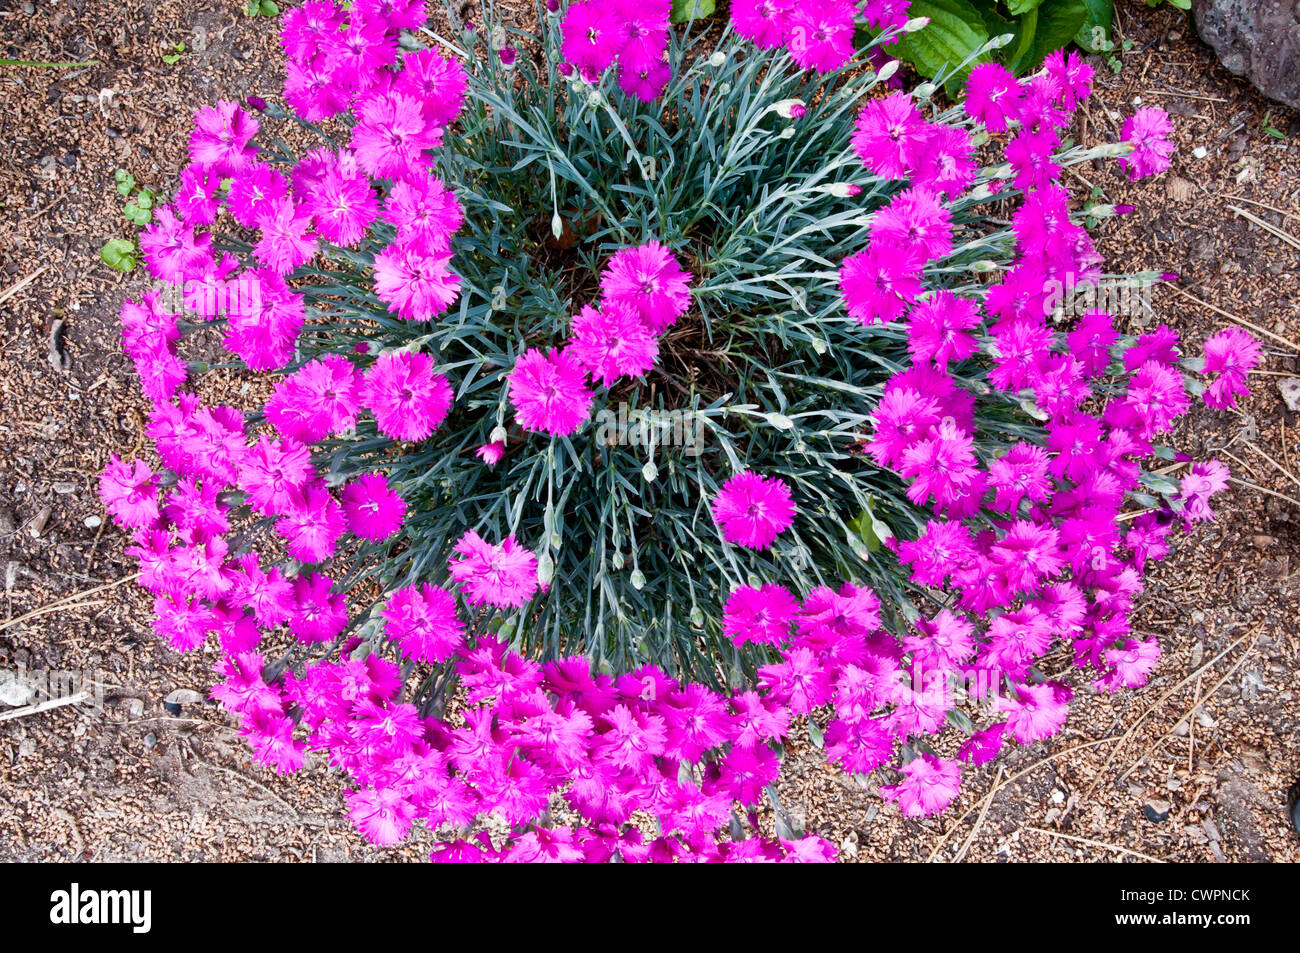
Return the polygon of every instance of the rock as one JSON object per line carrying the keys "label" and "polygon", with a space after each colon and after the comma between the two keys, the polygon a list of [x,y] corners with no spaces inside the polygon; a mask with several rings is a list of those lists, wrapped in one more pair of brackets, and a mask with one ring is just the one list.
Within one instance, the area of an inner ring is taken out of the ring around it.
{"label": "rock", "polygon": [[1172,807],[1171,802],[1167,800],[1151,799],[1144,806],[1143,811],[1147,819],[1155,823],[1162,823],[1168,818]]}
{"label": "rock", "polygon": [[52,508],[48,505],[41,508],[40,510],[28,525],[28,534],[34,538],[39,538],[44,530],[52,513]]}
{"label": "rock", "polygon": [[33,700],[35,693],[31,686],[10,671],[0,671],[0,703],[14,707],[26,705]]}
{"label": "rock", "polygon": [[202,703],[205,699],[204,695],[192,689],[178,688],[169,693],[165,698],[165,703],[177,704],[181,705]]}
{"label": "rock", "polygon": [[1287,377],[1278,381],[1278,388],[1285,404],[1289,410],[1300,413],[1300,378],[1294,377]]}
{"label": "rock", "polygon": [[1263,94],[1295,108],[1300,108],[1300,9],[1294,0],[1193,0],[1192,9],[1198,33],[1207,44],[1212,47],[1225,67],[1235,75],[1247,77]]}

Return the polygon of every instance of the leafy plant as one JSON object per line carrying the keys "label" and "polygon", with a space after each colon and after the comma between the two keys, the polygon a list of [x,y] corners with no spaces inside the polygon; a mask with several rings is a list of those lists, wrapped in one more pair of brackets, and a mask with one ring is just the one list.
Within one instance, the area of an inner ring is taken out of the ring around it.
{"label": "leafy plant", "polygon": [[[152,222],[156,196],[149,188],[138,188],[134,177],[128,170],[119,168],[115,171],[114,180],[116,191],[122,198],[127,199],[123,209],[123,216],[137,228],[143,228]],[[98,255],[103,262],[116,270],[130,272],[135,266],[139,258],[139,250],[135,239],[115,238],[106,242]]]}
{"label": "leafy plant", "polygon": [[[1212,337],[1202,360],[1187,360],[1167,327],[1132,339],[1092,306],[1068,332],[1049,320],[1074,307],[1074,284],[1110,280],[1123,290],[1161,280],[1153,273],[1106,277],[1081,219],[1101,220],[1125,210],[1091,201],[1083,213],[1059,183],[1064,166],[1117,157],[1133,178],[1158,173],[1171,164],[1168,116],[1147,106],[1123,124],[1124,142],[1093,147],[1060,143],[1091,74],[1062,68],[1048,99],[1004,74],[959,105],[935,102],[935,84],[880,96],[890,72],[851,58],[853,23],[794,9],[781,32],[750,18],[737,31],[669,31],[666,1],[646,17],[655,30],[612,34],[589,19],[644,25],[623,5],[572,4],[535,42],[496,21],[448,40],[423,30],[400,4],[365,14],[395,56],[371,57],[364,76],[349,57],[286,82],[286,99],[321,147],[299,157],[280,136],[280,109],[253,116],[231,101],[199,110],[177,201],[140,237],[143,259],[155,277],[181,286],[190,313],[172,313],[156,291],[122,306],[124,349],[152,403],[149,428],[166,473],[114,457],[100,494],[133,535],[157,633],[182,651],[216,634],[222,681],[215,689],[263,764],[292,771],[309,747],[327,751],[357,788],[346,795],[356,825],[377,844],[404,838],[417,816],[445,831],[440,856],[508,859],[828,858],[833,847],[798,833],[772,786],[795,717],[846,773],[890,767],[899,782],[879,787],[910,817],[942,812],[958,796],[962,767],[1060,730],[1072,691],[1043,659],[1054,647],[1110,691],[1144,682],[1160,655],[1129,631],[1145,562],[1160,558],[1176,518],[1188,526],[1212,516],[1207,500],[1227,485],[1217,461],[1187,466],[1158,443],[1192,400],[1228,406],[1260,351],[1235,328]],[[205,405],[194,377],[210,367],[182,360],[182,338],[217,335],[232,356],[222,372],[273,375],[250,408]],[[317,59],[321,29],[345,29],[348,12],[326,4],[285,15],[284,45],[297,64]],[[462,832],[492,811],[509,824],[503,847]],[[783,844],[762,841],[752,809],[766,795]],[[993,41],[938,67],[937,84],[1001,46]],[[959,757],[942,756],[931,735],[960,731]],[[582,819],[555,828],[547,810],[558,798]],[[628,822],[644,810],[658,822],[651,845]],[[924,24],[914,18],[879,36],[880,43]]]}
{"label": "leafy plant", "polygon": [[107,240],[100,250],[99,257],[104,263],[113,269],[124,272],[129,272],[133,270],[137,262],[138,256],[138,250],[133,240],[120,238],[115,238]]}
{"label": "leafy plant", "polygon": [[946,85],[952,95],[960,89],[970,67],[980,62],[997,61],[1019,76],[1036,71],[1049,53],[1076,43],[1091,53],[1106,50],[1113,14],[1111,0],[913,0],[909,8],[910,16],[930,18],[927,29],[902,37],[891,51],[914,66],[923,75],[934,78],[941,70],[959,68]]}
{"label": "leafy plant", "polygon": [[1261,122],[1261,129],[1267,135],[1275,139],[1284,140],[1287,138],[1286,134],[1274,126],[1271,119],[1271,110],[1267,110]]}

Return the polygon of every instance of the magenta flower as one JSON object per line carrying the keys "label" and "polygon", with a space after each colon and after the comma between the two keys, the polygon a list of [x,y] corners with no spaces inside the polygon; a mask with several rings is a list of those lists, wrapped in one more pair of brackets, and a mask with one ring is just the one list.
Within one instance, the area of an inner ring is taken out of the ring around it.
{"label": "magenta flower", "polygon": [[519,356],[509,376],[509,393],[516,410],[516,419],[524,429],[556,436],[566,436],[575,432],[590,414],[593,395],[586,383],[586,371],[575,357],[566,351],[529,349]]}
{"label": "magenta flower", "polygon": [[1018,742],[1026,744],[1045,739],[1058,731],[1066,720],[1071,692],[1063,685],[1054,681],[1034,685],[1020,684],[1015,685],[1015,697],[998,696],[993,700],[998,710],[1008,712],[1007,729]]}
{"label": "magenta flower", "polygon": [[605,301],[636,310],[652,334],[660,334],[688,309],[690,302],[690,275],[681,269],[671,251],[654,240],[642,245],[620,249],[611,259],[601,274],[600,283]]}
{"label": "magenta flower", "polygon": [[935,193],[925,189],[909,188],[895,195],[888,204],[876,211],[871,222],[871,243],[907,249],[923,262],[941,258],[952,251],[952,235],[951,214]]}
{"label": "magenta flower", "polygon": [[390,595],[381,614],[385,620],[387,635],[398,643],[404,657],[417,661],[432,662],[444,661],[465,644],[465,627],[457,615],[454,597],[444,590],[426,584],[421,586],[407,586]]}
{"label": "magenta flower", "polygon": [[348,616],[343,593],[333,591],[333,581],[315,572],[297,577],[293,583],[294,605],[288,622],[290,631],[304,644],[328,641],[337,636],[346,627]]}
{"label": "magenta flower", "polygon": [[1049,77],[1054,80],[1059,91],[1059,102],[1066,109],[1072,111],[1091,95],[1094,72],[1093,68],[1087,64],[1077,51],[1072,50],[1067,54],[1063,49],[1057,49],[1048,54],[1044,62],[1044,66]]}
{"label": "magenta flower", "polygon": [[239,485],[248,494],[249,502],[263,513],[270,515],[286,515],[297,507],[297,497],[316,477],[309,451],[295,440],[276,440],[264,435],[245,453],[239,463]]}
{"label": "magenta flower", "polygon": [[793,5],[789,16],[788,45],[791,56],[802,69],[814,69],[821,73],[831,72],[852,58],[855,8],[849,0],[807,0]]}
{"label": "magenta flower", "polygon": [[367,473],[345,486],[342,495],[342,503],[349,530],[359,538],[375,542],[383,541],[391,537],[401,526],[406,513],[406,503],[399,494],[390,488],[387,480],[381,474]]}
{"label": "magenta flower", "polygon": [[1124,122],[1121,128],[1121,136],[1124,141],[1132,143],[1135,151],[1119,160],[1121,168],[1130,174],[1132,180],[1155,175],[1169,168],[1176,145],[1168,139],[1174,128],[1165,111],[1157,107],[1141,107]]}
{"label": "magenta flower", "polygon": [[189,279],[199,277],[212,263],[212,236],[206,235],[196,236],[193,228],[178,217],[171,206],[155,209],[153,223],[145,228],[138,239],[143,259],[152,276],[172,284],[182,284]]}
{"label": "magenta flower", "polygon": [[782,646],[788,639],[792,622],[799,611],[798,601],[783,587],[775,584],[766,584],[759,588],[741,586],[732,591],[723,608],[723,633],[739,646],[749,642]]}
{"label": "magenta flower", "polygon": [[229,176],[245,168],[253,162],[257,149],[249,144],[258,131],[258,122],[241,109],[237,103],[223,100],[214,105],[198,110],[195,116],[195,126],[189,142],[189,154],[194,165],[212,172],[219,176]]}
{"label": "magenta flower", "polygon": [[1142,641],[1128,639],[1116,646],[1105,650],[1103,657],[1110,670],[1093,684],[1100,691],[1114,691],[1121,687],[1138,688],[1145,684],[1161,657],[1161,649],[1155,637]]}
{"label": "magenta flower", "polygon": [[611,4],[598,0],[583,0],[568,5],[561,28],[563,37],[562,54],[565,60],[583,71],[598,75],[610,66],[622,47],[623,37],[618,19]]}
{"label": "magenta flower", "polygon": [[354,427],[359,406],[360,381],[353,364],[341,355],[329,354],[305,365],[279,383],[265,408],[266,417],[282,435],[306,444],[316,443],[332,434],[340,434]]}
{"label": "magenta flower", "polygon": [[896,321],[916,299],[923,289],[921,278],[923,262],[917,253],[906,248],[873,242],[868,248],[845,259],[840,270],[839,284],[849,315],[865,326]]}
{"label": "magenta flower", "polygon": [[725,540],[744,547],[759,550],[768,549],[777,536],[793,523],[796,510],[789,487],[778,478],[761,476],[748,470],[733,476],[726,482],[713,501],[712,512]]}
{"label": "magenta flower", "polygon": [[929,127],[909,97],[903,93],[895,93],[886,97],[869,100],[857,116],[856,128],[851,140],[852,147],[865,166],[881,177],[894,179],[903,178],[907,171],[917,166],[926,149]]}
{"label": "magenta flower", "polygon": [[401,92],[390,92],[367,98],[359,109],[350,144],[360,167],[375,178],[398,179],[406,178],[426,165],[424,151],[436,148],[442,143],[441,128],[431,124],[425,116],[420,101]]}
{"label": "magenta flower", "polygon": [[1007,130],[1009,119],[1014,119],[1018,115],[1021,87],[1013,75],[1001,64],[989,62],[976,65],[971,70],[965,88],[965,109],[975,120],[983,124],[989,132],[997,133]]}
{"label": "magenta flower", "polygon": [[634,309],[608,301],[601,311],[587,305],[572,319],[569,344],[565,349],[590,372],[592,378],[608,388],[620,377],[640,375],[654,367],[658,354],[658,342]]}
{"label": "magenta flower", "polygon": [[331,157],[321,177],[313,183],[304,196],[304,206],[313,218],[315,232],[326,241],[342,247],[356,246],[364,237],[369,227],[379,215],[379,202],[370,179],[361,170],[354,155],[346,151],[327,154]]}
{"label": "magenta flower", "polygon": [[366,789],[345,792],[349,816],[362,834],[374,844],[385,847],[397,844],[405,838],[415,817],[415,807],[393,789],[386,788],[378,790]]}
{"label": "magenta flower", "polygon": [[960,760],[974,767],[990,762],[1000,751],[1003,745],[1006,722],[1000,722],[972,734],[962,745],[958,754]]}
{"label": "magenta flower", "polygon": [[346,527],[343,512],[338,502],[323,485],[311,485],[295,495],[293,504],[285,516],[277,522],[276,527],[286,542],[286,548],[293,558],[304,563],[321,562],[333,555],[337,547],[337,540]]}
{"label": "magenta flower", "polygon": [[880,790],[883,797],[897,802],[903,814],[908,817],[923,817],[940,813],[948,807],[958,794],[961,775],[959,763],[924,753],[901,768],[904,778],[898,785],[881,785]]}
{"label": "magenta flower", "polygon": [[1203,399],[1208,406],[1219,408],[1236,406],[1236,395],[1250,395],[1250,390],[1246,383],[1247,376],[1260,360],[1262,351],[1260,344],[1253,336],[1239,328],[1231,327],[1218,332],[1206,341],[1204,347],[1204,374],[1219,373],[1219,377],[1211,382],[1204,392]]}
{"label": "magenta flower", "polygon": [[395,183],[384,203],[384,217],[397,227],[400,239],[407,247],[426,255],[441,255],[449,249],[450,236],[462,226],[463,211],[455,194],[435,176],[426,175]]}
{"label": "magenta flower", "polygon": [[229,211],[237,223],[247,228],[259,228],[264,220],[274,213],[279,202],[288,196],[289,182],[284,173],[264,163],[256,162],[232,177],[232,182],[227,199]]}
{"label": "magenta flower", "polygon": [[159,519],[157,479],[154,473],[142,460],[133,460],[128,464],[120,459],[117,454],[112,454],[110,462],[102,474],[99,485],[99,495],[109,513],[123,526],[134,529],[141,529],[154,526]]}
{"label": "magenta flower", "polygon": [[523,547],[510,535],[499,545],[489,544],[476,532],[470,529],[456,545],[449,566],[451,578],[462,585],[462,591],[467,601],[474,605],[488,604],[502,608],[518,608],[530,599],[538,588],[536,555]]}
{"label": "magenta flower", "polygon": [[789,0],[735,0],[730,7],[731,23],[737,33],[749,39],[761,48],[771,49],[785,44],[789,32],[790,16],[795,4]]}
{"label": "magenta flower", "polygon": [[1214,514],[1208,505],[1209,497],[1228,488],[1229,469],[1216,459],[1207,461],[1194,464],[1189,472],[1181,478],[1179,500],[1183,505],[1182,514],[1189,527],[1193,522],[1214,520]]}
{"label": "magenta flower", "polygon": [[250,743],[255,761],[272,768],[279,773],[290,773],[301,768],[304,760],[305,745],[293,737],[294,722],[280,713],[259,709],[247,715],[238,733]]}
{"label": "magenta flower", "polygon": [[672,75],[671,68],[662,58],[654,58],[646,56],[632,56],[625,53],[621,56],[618,77],[618,83],[623,92],[644,102],[651,102],[662,93]]}
{"label": "magenta flower", "polygon": [[939,370],[945,371],[950,361],[960,362],[978,351],[978,343],[970,331],[979,326],[980,318],[977,304],[972,299],[957,297],[945,289],[941,289],[928,298],[916,304],[909,314],[910,328],[907,347],[917,362],[932,361]]}
{"label": "magenta flower", "polygon": [[361,403],[374,414],[377,426],[381,433],[396,440],[418,441],[427,438],[445,418],[452,402],[452,389],[446,378],[433,372],[433,362],[430,355],[406,351],[400,352],[388,351],[381,355],[366,373],[361,386]]}
{"label": "magenta flower", "polygon": [[434,48],[404,53],[401,70],[394,84],[396,89],[409,95],[420,102],[423,114],[430,124],[440,127],[449,125],[457,118],[463,106],[467,85],[466,74],[458,61],[445,56]]}
{"label": "magenta flower", "polygon": [[433,252],[427,250],[426,243],[416,240],[396,242],[376,255],[374,263],[374,285],[377,296],[389,305],[389,310],[410,321],[428,321],[440,314],[455,300],[459,292],[460,278],[448,268],[453,256],[449,249]]}
{"label": "magenta flower", "polygon": [[264,371],[282,367],[292,360],[298,336],[305,319],[305,306],[301,297],[290,289],[280,276],[267,269],[243,272],[239,277],[240,287],[245,289],[228,315],[227,333],[222,343],[243,360],[250,369]]}
{"label": "magenta flower", "polygon": [[493,441],[479,447],[475,452],[476,456],[490,467],[494,467],[503,458],[506,444],[502,441]]}

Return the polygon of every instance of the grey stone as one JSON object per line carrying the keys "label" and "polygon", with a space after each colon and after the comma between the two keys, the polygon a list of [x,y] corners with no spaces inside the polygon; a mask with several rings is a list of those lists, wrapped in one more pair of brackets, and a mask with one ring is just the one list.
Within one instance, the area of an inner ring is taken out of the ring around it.
{"label": "grey stone", "polygon": [[1292,0],[1193,0],[1192,9],[1199,36],[1214,50],[1225,67],[1234,74],[1246,77],[1265,95],[1295,108],[1300,108],[1300,5]]}
{"label": "grey stone", "polygon": [[27,705],[34,699],[35,693],[32,687],[14,673],[6,670],[0,670],[0,701],[6,705],[15,707]]}

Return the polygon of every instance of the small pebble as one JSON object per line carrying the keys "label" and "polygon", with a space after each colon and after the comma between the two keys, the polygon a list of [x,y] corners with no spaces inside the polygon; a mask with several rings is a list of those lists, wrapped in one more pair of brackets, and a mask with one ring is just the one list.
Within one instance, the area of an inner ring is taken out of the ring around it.
{"label": "small pebble", "polygon": [[97,515],[91,515],[84,520],[83,522],[86,527],[92,529],[96,529],[102,525],[102,519]]}
{"label": "small pebble", "polygon": [[1192,151],[1192,155],[1198,159],[1204,159],[1208,154],[1208,150],[1202,146],[1197,146]]}
{"label": "small pebble", "polygon": [[144,738],[144,742],[146,749],[153,749],[157,744],[157,737],[153,732],[149,732]]}
{"label": "small pebble", "polygon": [[39,538],[44,530],[49,519],[52,513],[52,508],[47,505],[40,510],[28,526],[28,534],[34,538]]}
{"label": "small pebble", "polygon": [[1143,811],[1147,818],[1154,823],[1162,823],[1168,818],[1171,810],[1171,802],[1165,800],[1153,799],[1147,801]]}

